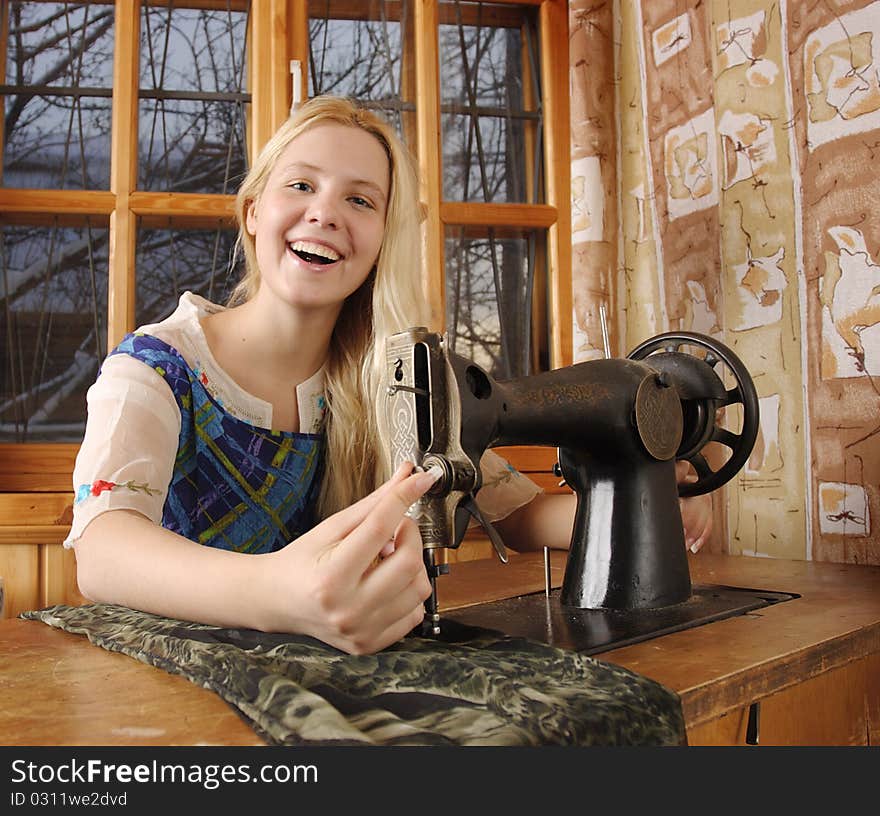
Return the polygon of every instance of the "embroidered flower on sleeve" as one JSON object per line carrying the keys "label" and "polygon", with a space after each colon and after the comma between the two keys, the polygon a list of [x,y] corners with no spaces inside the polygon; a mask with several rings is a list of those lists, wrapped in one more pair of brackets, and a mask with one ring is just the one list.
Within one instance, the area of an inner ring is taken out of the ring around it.
{"label": "embroidered flower on sleeve", "polygon": [[135,492],[142,492],[148,495],[155,495],[161,492],[157,489],[152,488],[146,483],[140,484],[130,480],[123,484],[99,479],[90,484],[83,484],[78,487],[74,503],[78,504],[84,501],[91,496],[97,496],[106,491],[111,491],[117,489],[125,489]]}
{"label": "embroidered flower on sleeve", "polygon": [[483,489],[495,487],[503,483],[509,482],[514,477],[514,472],[510,471],[505,471],[487,480],[483,484]]}
{"label": "embroidered flower on sleeve", "polygon": [[484,476],[483,489],[496,487],[498,485],[507,483],[514,479],[520,475],[514,466],[505,462],[504,466],[504,470],[490,476]]}

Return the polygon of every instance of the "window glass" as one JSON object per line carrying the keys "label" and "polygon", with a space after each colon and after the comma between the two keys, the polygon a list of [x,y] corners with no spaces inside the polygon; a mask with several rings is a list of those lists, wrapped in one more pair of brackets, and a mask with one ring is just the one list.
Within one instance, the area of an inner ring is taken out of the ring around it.
{"label": "window glass", "polygon": [[[139,77],[137,99],[119,94],[120,120],[137,119],[137,171],[130,184],[140,192],[194,194],[181,200],[197,217],[201,194],[234,194],[246,171],[246,123],[251,114],[247,54],[251,4],[244,0],[133,3],[0,0],[5,46],[0,89],[5,118],[0,183],[34,210],[2,226],[3,367],[0,382],[0,441],[80,441],[84,425],[86,393],[106,352],[109,276],[119,288],[135,284],[135,325],[161,320],[173,311],[182,292],[191,291],[225,303],[241,272],[231,264],[235,235],[230,226],[198,229],[155,215],[155,202],[141,194],[137,199],[152,215],[138,226],[134,266],[118,255],[109,269],[108,246],[127,247],[128,236],[108,230],[109,195],[78,194],[69,208],[105,213],[102,217],[65,213],[63,197],[57,214],[42,216],[46,197],[29,194],[27,189],[109,191],[116,15],[138,14],[139,50],[120,56]],[[483,3],[444,0],[438,4],[442,198],[447,202],[543,202],[542,105],[540,96],[537,6],[521,3]],[[533,316],[546,329],[541,289],[546,252],[545,231],[445,226],[446,324],[458,352],[478,361],[500,379],[543,367]],[[308,94],[349,94],[385,114],[413,149],[416,144],[416,71],[434,67],[415,63],[414,0],[309,0]],[[279,53],[290,46],[276,30],[261,26],[261,53]],[[479,221],[479,208],[441,208],[443,217]],[[131,216],[132,198],[115,203],[121,215]],[[115,312],[113,335],[126,318]],[[132,220],[119,217],[115,226],[125,230]]]}
{"label": "window glass", "polygon": [[0,332],[2,336],[3,359],[0,374],[0,442],[80,442],[84,431],[85,393],[94,380],[105,353],[108,267],[107,263],[108,229],[89,226],[5,226],[1,228],[0,268],[3,280]]}
{"label": "window glass", "polygon": [[480,230],[449,226],[446,231],[446,322],[450,345],[453,351],[477,363],[498,379],[507,379],[532,373],[531,320],[534,289],[538,235],[530,230],[516,234],[509,231],[499,234],[494,229]]}
{"label": "window glass", "polygon": [[0,95],[4,105],[5,133],[3,148],[2,182],[5,187],[44,189],[109,189],[112,75],[113,71],[114,4],[90,3],[13,2],[4,3],[7,26],[6,55]]}
{"label": "window glass", "polygon": [[444,197],[449,200],[464,201],[538,203],[541,173],[540,107],[535,96],[540,86],[534,73],[538,61],[536,20],[534,8],[460,2],[447,3],[439,33],[443,185]]}
{"label": "window glass", "polygon": [[245,110],[251,96],[244,92],[246,86],[245,53],[248,11],[189,9],[143,4],[141,25],[138,188],[142,190],[217,193],[234,193],[246,171]]}
{"label": "window glass", "polygon": [[186,230],[143,228],[138,230],[136,257],[137,281],[136,310],[136,324],[140,325],[159,321],[170,315],[176,307],[180,295],[187,291],[200,295],[216,303],[225,303],[239,279],[240,271],[233,267],[233,256],[236,234],[232,229],[224,228],[218,229]]}
{"label": "window glass", "polygon": [[371,2],[347,6],[344,11],[339,8],[341,4],[323,0],[313,0],[309,4],[309,95],[330,94],[351,97],[382,111],[400,134],[407,138],[407,114],[415,110],[403,83],[404,66],[411,57],[411,44],[407,55],[402,48],[402,39],[412,19],[411,2]]}

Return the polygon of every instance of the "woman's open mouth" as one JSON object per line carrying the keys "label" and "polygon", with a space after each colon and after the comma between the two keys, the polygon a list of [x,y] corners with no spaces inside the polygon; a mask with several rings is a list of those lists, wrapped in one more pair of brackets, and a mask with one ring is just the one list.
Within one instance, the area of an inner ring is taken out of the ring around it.
{"label": "woman's open mouth", "polygon": [[295,241],[288,244],[288,248],[296,255],[307,263],[325,265],[333,263],[341,259],[341,255],[331,248],[323,245],[305,241]]}

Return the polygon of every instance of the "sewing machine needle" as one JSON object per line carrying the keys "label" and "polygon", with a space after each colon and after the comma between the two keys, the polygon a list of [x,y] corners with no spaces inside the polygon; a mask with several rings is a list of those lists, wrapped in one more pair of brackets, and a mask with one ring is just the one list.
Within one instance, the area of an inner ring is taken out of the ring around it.
{"label": "sewing machine needle", "polygon": [[437,598],[436,585],[437,576],[441,571],[435,563],[435,552],[433,548],[423,550],[423,558],[430,581],[431,587],[431,596],[424,602],[425,614],[422,626],[422,634],[427,635],[440,635],[440,618]]}
{"label": "sewing machine needle", "polygon": [[545,546],[543,549],[544,557],[545,587],[545,595],[549,598],[551,591],[551,580],[550,557],[550,548]]}
{"label": "sewing machine needle", "polygon": [[601,304],[599,308],[601,328],[604,355],[605,359],[609,359],[611,356],[609,331],[607,323],[606,310],[604,304]]}

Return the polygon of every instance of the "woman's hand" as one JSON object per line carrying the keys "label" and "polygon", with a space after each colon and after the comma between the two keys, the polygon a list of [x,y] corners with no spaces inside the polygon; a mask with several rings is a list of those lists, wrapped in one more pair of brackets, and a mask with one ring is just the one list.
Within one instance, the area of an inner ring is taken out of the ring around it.
{"label": "woman's hand", "polygon": [[[712,502],[710,493],[696,496],[679,499],[682,518],[685,534],[685,546],[695,553],[706,543],[712,530],[713,522]],[[676,476],[678,484],[693,483],[699,479],[687,461],[681,460],[676,462]]]}
{"label": "woman's hand", "polygon": [[432,589],[423,563],[421,539],[417,525],[405,515],[409,507],[427,491],[437,478],[431,471],[412,473],[412,463],[404,463],[390,480],[356,504],[337,513],[271,556],[273,613],[265,628],[277,631],[293,631],[308,634],[351,654],[373,653],[399,640],[422,621],[424,603]]}

